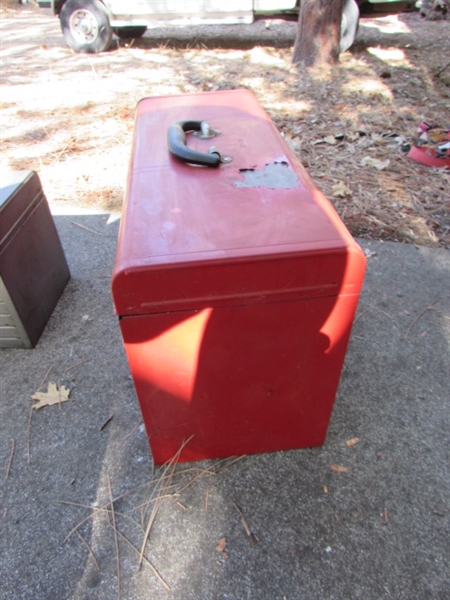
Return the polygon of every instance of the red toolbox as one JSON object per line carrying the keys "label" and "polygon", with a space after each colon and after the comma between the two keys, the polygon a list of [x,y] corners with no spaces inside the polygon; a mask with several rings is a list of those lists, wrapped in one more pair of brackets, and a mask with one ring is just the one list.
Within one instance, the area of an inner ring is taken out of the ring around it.
{"label": "red toolbox", "polygon": [[[155,463],[160,464],[171,458],[188,439],[180,458],[185,461],[323,445],[327,430],[365,270],[365,256],[324,196],[317,190],[303,167],[251,92],[238,90],[143,99],[137,106],[133,147],[112,283],[114,303]],[[200,166],[204,158],[212,166]]]}

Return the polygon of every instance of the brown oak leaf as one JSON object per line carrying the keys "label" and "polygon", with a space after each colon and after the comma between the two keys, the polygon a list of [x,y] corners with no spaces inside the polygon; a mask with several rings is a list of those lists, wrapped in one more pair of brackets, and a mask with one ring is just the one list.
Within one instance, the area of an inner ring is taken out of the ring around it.
{"label": "brown oak leaf", "polygon": [[36,410],[48,405],[61,404],[61,403],[69,400],[70,390],[64,386],[59,386],[52,382],[48,382],[48,387],[47,391],[43,392],[37,392],[31,396],[32,400],[38,401],[33,404],[33,409],[37,409]]}

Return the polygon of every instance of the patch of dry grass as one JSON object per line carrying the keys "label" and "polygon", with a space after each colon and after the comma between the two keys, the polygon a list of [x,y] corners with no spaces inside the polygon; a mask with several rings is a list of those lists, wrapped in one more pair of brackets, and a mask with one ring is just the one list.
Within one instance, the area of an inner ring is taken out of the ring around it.
{"label": "patch of dry grass", "polygon": [[[247,37],[256,30],[242,26],[232,29],[246,39],[226,37],[230,29],[222,27],[223,45],[216,34],[209,45],[207,27],[200,43],[199,32],[193,33],[190,44],[155,33],[97,56],[76,55],[65,46],[57,20],[33,6],[10,8],[2,2],[2,92],[1,117],[2,163],[12,169],[33,169],[38,171],[50,202],[72,202],[114,210],[121,208],[134,123],[134,109],[138,100],[145,96],[184,93],[246,87],[254,91],[317,184],[331,200],[353,235],[450,247],[450,173],[413,164],[405,150],[414,142],[420,120],[432,118],[442,126],[450,125],[450,69],[444,68],[450,52],[450,21],[428,22],[413,14],[363,22],[355,49],[342,55],[338,66],[306,71],[293,66],[285,32],[295,33],[295,23],[277,23],[272,26],[273,41],[267,43],[268,28],[262,23],[255,24],[265,45],[259,44],[257,34],[252,47]],[[372,164],[386,164],[381,171]]]}

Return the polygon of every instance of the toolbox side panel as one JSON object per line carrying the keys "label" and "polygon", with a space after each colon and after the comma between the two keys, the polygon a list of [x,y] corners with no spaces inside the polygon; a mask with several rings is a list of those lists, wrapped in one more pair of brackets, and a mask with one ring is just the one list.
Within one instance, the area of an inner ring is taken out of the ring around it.
{"label": "toolbox side panel", "polygon": [[36,344],[56,305],[70,277],[69,270],[55,225],[42,191],[41,196],[25,220],[9,234],[7,242],[2,248],[0,254],[0,274],[23,327],[26,331],[32,346]]}
{"label": "toolbox side panel", "polygon": [[181,454],[181,461],[186,461],[315,446],[323,444],[325,438],[358,298],[357,294],[259,305],[207,308],[201,311],[191,311],[122,318],[120,322],[127,355],[134,380],[155,463],[160,464],[172,458],[183,442],[193,436]]}

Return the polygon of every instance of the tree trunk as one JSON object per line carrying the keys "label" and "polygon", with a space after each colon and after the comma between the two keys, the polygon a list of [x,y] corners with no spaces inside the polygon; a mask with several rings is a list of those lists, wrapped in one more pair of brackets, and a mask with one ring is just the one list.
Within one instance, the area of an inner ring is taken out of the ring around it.
{"label": "tree trunk", "polygon": [[307,66],[313,66],[323,63],[334,63],[338,61],[340,48],[340,31],[343,5],[345,0],[301,0],[298,27],[292,61],[296,63],[301,63]]}

